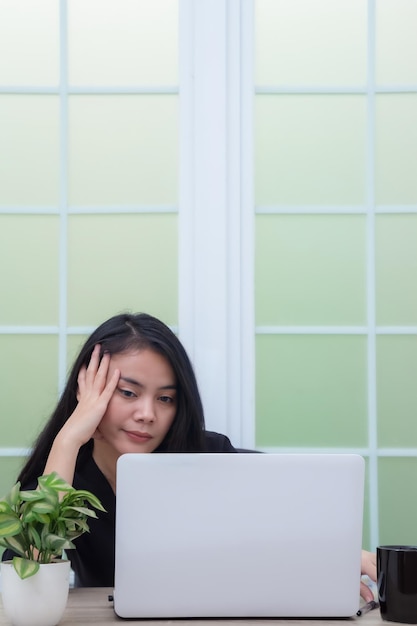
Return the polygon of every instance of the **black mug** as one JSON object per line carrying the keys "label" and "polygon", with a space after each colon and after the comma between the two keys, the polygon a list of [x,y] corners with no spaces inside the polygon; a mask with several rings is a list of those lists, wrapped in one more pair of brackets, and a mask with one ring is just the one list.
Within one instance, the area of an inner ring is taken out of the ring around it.
{"label": "black mug", "polygon": [[387,621],[417,624],[417,546],[397,545],[377,546],[377,579],[381,618]]}

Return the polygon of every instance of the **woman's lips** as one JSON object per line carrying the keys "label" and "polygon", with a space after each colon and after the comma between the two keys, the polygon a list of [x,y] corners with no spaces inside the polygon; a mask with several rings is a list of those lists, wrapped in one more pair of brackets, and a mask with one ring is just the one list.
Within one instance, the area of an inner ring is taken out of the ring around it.
{"label": "woman's lips", "polygon": [[143,443],[148,441],[153,437],[147,433],[138,431],[125,431],[128,437],[132,440],[139,443]]}

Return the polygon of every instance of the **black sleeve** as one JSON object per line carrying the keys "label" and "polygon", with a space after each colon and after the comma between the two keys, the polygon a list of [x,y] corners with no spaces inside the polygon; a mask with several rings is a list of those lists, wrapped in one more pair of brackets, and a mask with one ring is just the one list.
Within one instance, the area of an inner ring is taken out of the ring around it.
{"label": "black sleeve", "polygon": [[14,556],[18,556],[10,550],[8,549],[7,549],[3,552],[1,560],[3,561],[7,561],[12,560]]}
{"label": "black sleeve", "polygon": [[228,437],[224,435],[210,431],[205,431],[205,451],[208,453],[236,453],[237,449],[233,447],[233,446]]}

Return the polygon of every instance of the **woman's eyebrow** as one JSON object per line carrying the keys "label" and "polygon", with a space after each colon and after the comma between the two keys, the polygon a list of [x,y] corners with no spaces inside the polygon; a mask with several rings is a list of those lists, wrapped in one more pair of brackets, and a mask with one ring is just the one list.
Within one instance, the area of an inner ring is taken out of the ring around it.
{"label": "woman's eyebrow", "polygon": [[139,382],[134,379],[128,377],[122,376],[120,376],[120,380],[122,380],[125,382],[132,384],[136,386],[143,387],[143,384]]}
{"label": "woman's eyebrow", "polygon": [[[144,389],[144,385],[142,383],[131,378],[130,377],[120,376],[120,380],[124,380],[123,381],[131,384]],[[171,385],[167,385],[159,387],[159,389],[168,390],[168,389],[177,390],[177,385],[173,384],[169,384]]]}

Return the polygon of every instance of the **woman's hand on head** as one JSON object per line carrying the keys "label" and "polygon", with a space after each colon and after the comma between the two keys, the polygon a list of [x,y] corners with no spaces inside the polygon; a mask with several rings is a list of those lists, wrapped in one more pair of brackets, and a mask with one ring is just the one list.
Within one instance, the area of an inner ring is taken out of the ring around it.
{"label": "woman's hand on head", "polygon": [[78,375],[78,390],[77,395],[78,405],[63,427],[60,433],[65,434],[65,439],[69,438],[80,447],[94,436],[98,436],[97,429],[107,409],[110,400],[117,386],[120,376],[120,371],[116,369],[108,379],[110,359],[110,354],[104,353],[100,361],[100,345],[95,345],[89,364],[81,368]]}
{"label": "woman's hand on head", "polygon": [[[362,549],[361,568],[361,575],[367,575],[371,581],[376,582],[377,575],[376,568],[376,554],[363,550]],[[365,601],[368,602],[374,600],[374,594],[372,590],[365,582],[361,581],[360,588],[360,594]]]}
{"label": "woman's hand on head", "polygon": [[105,353],[100,360],[100,346],[98,345],[94,348],[88,367],[82,367],[78,376],[78,389],[77,394],[78,404],[57,435],[53,443],[45,465],[44,474],[48,474],[55,470],[63,479],[72,484],[75,470],[76,462],[80,448],[94,436],[98,436],[97,429],[106,411],[110,400],[117,386],[120,376],[120,370],[116,369],[109,378],[110,355]]}

